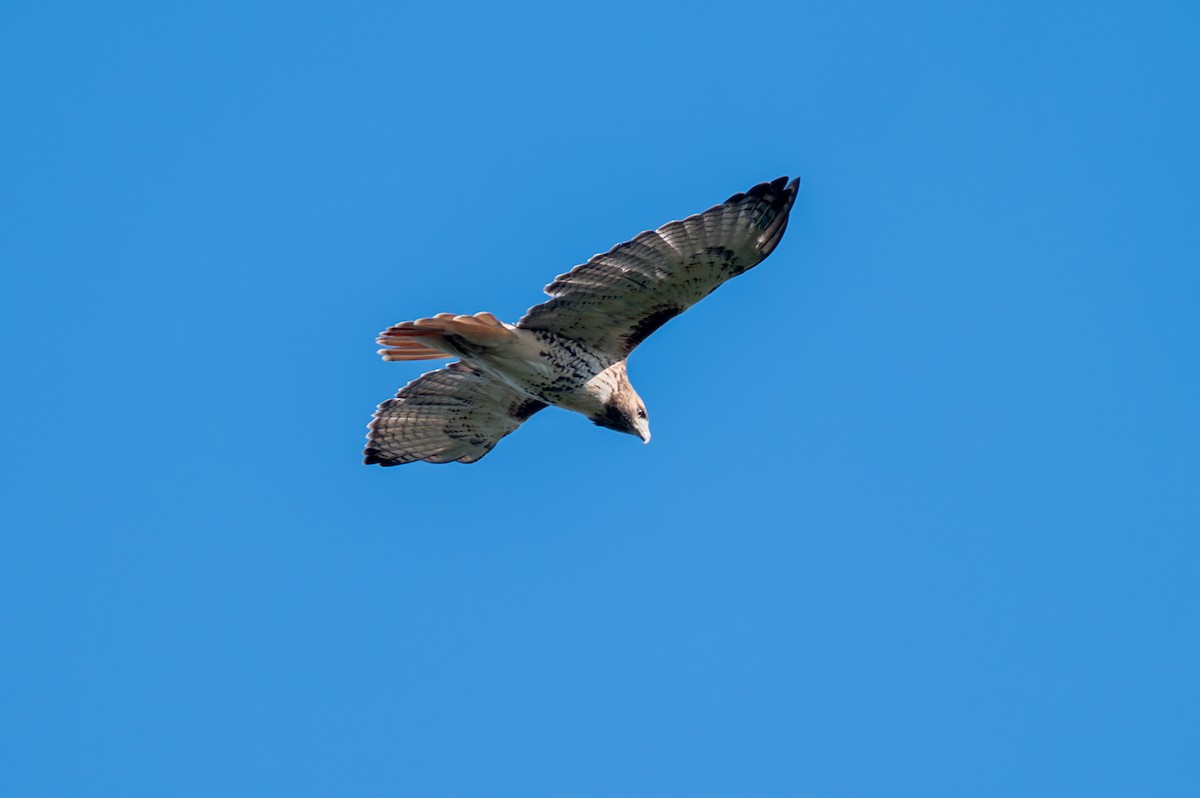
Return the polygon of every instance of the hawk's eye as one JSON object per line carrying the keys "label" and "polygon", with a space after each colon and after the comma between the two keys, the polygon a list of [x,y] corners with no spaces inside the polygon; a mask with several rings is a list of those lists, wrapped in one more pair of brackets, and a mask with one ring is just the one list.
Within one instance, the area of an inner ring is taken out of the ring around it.
{"label": "hawk's eye", "polygon": [[646,419],[647,415],[646,411],[643,407],[639,407],[637,411],[638,417],[642,419]]}

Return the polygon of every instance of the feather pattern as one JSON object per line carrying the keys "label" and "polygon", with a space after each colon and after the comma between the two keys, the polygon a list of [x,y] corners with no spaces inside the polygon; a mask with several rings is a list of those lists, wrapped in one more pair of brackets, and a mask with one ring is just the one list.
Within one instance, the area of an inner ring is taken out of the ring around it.
{"label": "feather pattern", "polygon": [[519,427],[525,420],[546,406],[543,402],[521,393],[500,380],[462,362],[455,362],[443,368],[427,373],[402,388],[395,397],[380,404],[370,425],[364,462],[388,466],[423,460],[436,463],[457,462],[472,463],[486,455],[499,440]]}
{"label": "feather pattern", "polygon": [[517,325],[506,324],[487,312],[469,316],[444,313],[390,326],[378,339],[385,361],[407,361],[457,357],[459,361],[419,377],[379,406],[370,424],[364,463],[390,466],[419,461],[472,463],[482,458],[503,438],[548,404],[579,413],[596,424],[649,441],[650,429],[645,407],[629,380],[624,358],[649,335],[733,277],[755,266],[770,254],[783,235],[799,183],[780,178],[735,195],[707,211],[643,233],[556,278],[545,290],[552,299],[530,309]]}
{"label": "feather pattern", "polygon": [[797,192],[798,179],[788,183],[786,177],[758,185],[704,212],[641,234],[556,278],[544,291],[553,299],[531,308],[517,324],[518,328],[547,331],[568,337],[615,361],[623,359],[655,330],[708,295],[724,282],[754,267],[771,253],[784,233],[790,209]]}

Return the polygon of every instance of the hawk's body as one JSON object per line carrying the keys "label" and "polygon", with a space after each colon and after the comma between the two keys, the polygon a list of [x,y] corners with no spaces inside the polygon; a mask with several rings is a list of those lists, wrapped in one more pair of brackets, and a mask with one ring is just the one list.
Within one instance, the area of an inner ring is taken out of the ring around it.
{"label": "hawk's body", "polygon": [[431,462],[473,462],[486,455],[497,442],[542,408],[552,405],[582,413],[595,423],[650,440],[645,408],[629,382],[624,362],[631,351],[655,330],[730,279],[759,263],[774,249],[783,234],[799,182],[782,179],[758,185],[705,212],[643,233],[557,278],[545,290],[553,299],[532,308],[516,325],[503,323],[487,312],[465,317],[446,314],[396,325],[381,333],[382,355],[390,361],[459,357],[460,361],[422,376],[380,405],[371,424],[364,462],[388,466],[423,460]]}

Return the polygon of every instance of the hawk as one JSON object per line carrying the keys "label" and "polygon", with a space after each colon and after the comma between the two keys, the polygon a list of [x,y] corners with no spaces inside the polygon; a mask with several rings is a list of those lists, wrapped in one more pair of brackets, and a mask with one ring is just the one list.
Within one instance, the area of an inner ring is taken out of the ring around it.
{"label": "hawk", "polygon": [[650,430],[645,406],[632,387],[625,368],[628,355],[653,332],[728,281],[759,263],[774,250],[784,233],[799,181],[783,178],[759,184],[706,211],[640,234],[558,277],[544,289],[551,299],[530,309],[514,326],[488,313],[457,315],[446,313],[394,325],[379,335],[380,353],[386,362],[459,358],[455,363],[420,376],[378,407],[370,425],[364,463],[391,466],[419,461],[472,463],[482,458],[502,439],[543,408],[551,405],[580,413],[598,425],[650,441]]}

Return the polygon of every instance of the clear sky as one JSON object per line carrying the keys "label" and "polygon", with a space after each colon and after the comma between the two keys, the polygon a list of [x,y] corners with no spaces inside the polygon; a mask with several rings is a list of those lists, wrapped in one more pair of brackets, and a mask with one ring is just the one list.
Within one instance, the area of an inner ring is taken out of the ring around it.
{"label": "clear sky", "polygon": [[[3,264],[5,524],[0,561],[0,789],[10,796],[1193,796],[1200,779],[1200,466],[1199,58],[1196,5],[1182,2],[504,4],[47,2],[7,2],[0,14],[0,260]],[[559,410],[540,413],[478,465],[366,467],[359,457],[372,409],[425,367],[379,361],[374,335],[392,323],[442,311],[520,317],[551,277],[622,240],[784,173],[804,178],[787,235],[772,257],[660,331],[630,359],[655,430],[649,447]]]}

